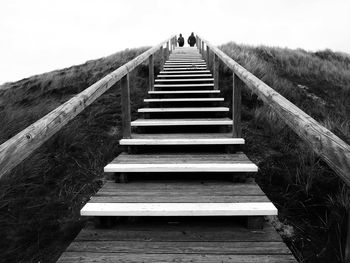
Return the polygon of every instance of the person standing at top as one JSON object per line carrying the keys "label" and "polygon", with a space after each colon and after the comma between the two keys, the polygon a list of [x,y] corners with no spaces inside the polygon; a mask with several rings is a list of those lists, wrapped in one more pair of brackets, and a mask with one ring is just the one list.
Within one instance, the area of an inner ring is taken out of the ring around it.
{"label": "person standing at top", "polygon": [[188,41],[187,41],[190,46],[193,47],[196,43],[196,37],[195,37],[193,32],[192,32],[188,39]]}
{"label": "person standing at top", "polygon": [[179,47],[183,47],[184,45],[184,37],[183,39],[182,34],[180,34],[178,40],[177,39],[179,46]]}

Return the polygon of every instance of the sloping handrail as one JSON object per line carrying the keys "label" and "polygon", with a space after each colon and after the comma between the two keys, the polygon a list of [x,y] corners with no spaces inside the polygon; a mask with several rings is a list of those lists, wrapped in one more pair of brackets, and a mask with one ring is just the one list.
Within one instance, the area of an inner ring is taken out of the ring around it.
{"label": "sloping handrail", "polygon": [[[83,91],[49,113],[8,140],[0,145],[0,178],[1,178],[25,159],[35,150],[56,133],[71,120],[120,80],[128,74],[139,65],[149,59],[152,75],[150,79],[154,79],[153,72],[153,55],[158,51],[165,52],[166,56],[168,51],[170,41],[170,49],[175,46],[175,42],[176,36],[172,37],[149,49],[137,57],[115,70],[87,88]],[[167,48],[162,50],[165,43]],[[162,61],[165,55],[162,53]],[[151,86],[152,81],[149,81]]]}
{"label": "sloping handrail", "polygon": [[[349,187],[350,185],[350,146],[307,114],[247,70],[223,52],[199,36],[197,36],[198,42],[198,47],[203,55],[204,53],[204,43],[206,46],[206,59],[210,62],[210,50],[214,53],[213,61],[217,61],[217,57],[229,68],[233,71],[233,75],[235,75],[244,82],[247,87],[273,109],[284,122],[301,138],[308,143],[311,147],[337,174]],[[213,73],[218,77],[217,66]]]}

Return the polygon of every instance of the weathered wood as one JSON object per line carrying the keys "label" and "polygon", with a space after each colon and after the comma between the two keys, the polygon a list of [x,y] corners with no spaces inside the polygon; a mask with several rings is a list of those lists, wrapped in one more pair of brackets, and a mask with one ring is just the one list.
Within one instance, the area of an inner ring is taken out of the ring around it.
{"label": "weathered wood", "polygon": [[10,139],[0,145],[0,178],[10,171],[30,155],[34,151],[55,134],[72,119],[119,81],[124,76],[146,60],[152,54],[158,51],[161,45],[162,45],[166,42],[164,41],[143,53],[134,59],[125,64],[92,85],[57,108],[46,115],[42,118],[26,128]]}
{"label": "weathered wood", "polygon": [[205,42],[201,41],[201,54],[203,58],[205,58],[204,51],[204,43]]}
{"label": "weathered wood", "polygon": [[233,93],[232,102],[232,108],[233,132],[233,137],[241,137],[241,88],[239,84],[238,86],[237,80],[238,82],[237,78],[233,72],[233,78],[232,95]]}
{"label": "weathered wood", "polygon": [[209,46],[206,46],[206,60],[208,67],[209,71],[211,69],[210,64],[210,50]]}
{"label": "weathered wood", "polygon": [[250,229],[254,229],[259,230],[257,229],[262,229],[264,224],[264,217],[260,216],[249,216],[251,217],[247,217],[247,228]]}
{"label": "weathered wood", "polygon": [[[230,69],[245,83],[247,87],[263,100],[266,104],[270,106],[287,125],[301,138],[308,143],[311,147],[340,177],[349,187],[350,185],[350,146],[307,114],[262,81],[252,74],[223,52],[206,41],[205,42]],[[205,41],[201,38],[203,42]]]}
{"label": "weathered wood", "polygon": [[164,70],[163,69],[163,65],[165,60],[164,59],[164,52],[163,45],[161,45],[160,50],[160,71]]}
{"label": "weathered wood", "polygon": [[159,113],[178,112],[228,112],[230,108],[226,107],[180,107],[182,108],[176,107],[170,107],[168,108],[162,107],[160,108],[142,108],[138,109],[138,112],[143,113]]}
{"label": "weathered wood", "polygon": [[166,61],[169,57],[170,52],[169,49],[169,41],[167,41],[166,44]]}
{"label": "weathered wood", "polygon": [[131,136],[131,124],[130,126],[131,120],[130,97],[130,80],[129,73],[122,78],[120,82],[121,90],[121,104],[122,130],[123,138],[130,138]]}
{"label": "weathered wood", "polygon": [[154,90],[154,58],[153,54],[149,56],[149,60],[148,64],[149,68],[149,89],[150,91]]}
{"label": "weathered wood", "polygon": [[232,125],[232,120],[228,118],[199,118],[193,119],[189,118],[186,118],[182,119],[138,119],[130,123],[132,127],[141,126],[194,126],[201,125],[205,126],[212,125],[210,126],[225,125]]}
{"label": "weathered wood", "polygon": [[214,51],[213,54],[213,71],[214,85],[214,89],[219,90],[219,61],[217,56]]}
{"label": "weathered wood", "polygon": [[181,102],[213,102],[224,101],[224,98],[206,98],[202,97],[204,98],[160,98],[144,99],[144,102]]}

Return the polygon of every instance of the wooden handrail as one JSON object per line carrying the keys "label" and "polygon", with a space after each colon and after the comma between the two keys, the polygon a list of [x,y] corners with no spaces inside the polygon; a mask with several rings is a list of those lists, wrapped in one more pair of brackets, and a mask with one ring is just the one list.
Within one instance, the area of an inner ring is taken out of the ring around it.
{"label": "wooden handrail", "polygon": [[52,111],[5,142],[0,145],[0,178],[2,177],[20,163],[52,136],[56,133],[71,120],[88,106],[92,103],[121,79],[159,50],[165,44],[169,45],[174,36],[151,48],[132,60],[117,69],[92,85],[57,108]]}
{"label": "wooden handrail", "polygon": [[331,167],[348,186],[350,186],[350,146],[307,114],[277,92],[244,68],[223,52],[199,36],[198,37],[201,42],[206,44],[206,46],[220,58],[222,62],[236,74],[246,85],[246,86],[274,110],[279,116],[298,136],[311,145],[312,149]]}

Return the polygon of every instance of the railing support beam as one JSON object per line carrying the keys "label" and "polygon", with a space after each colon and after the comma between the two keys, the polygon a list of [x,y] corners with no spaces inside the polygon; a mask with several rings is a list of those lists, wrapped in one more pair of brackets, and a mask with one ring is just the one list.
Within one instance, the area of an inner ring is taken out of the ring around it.
{"label": "railing support beam", "polygon": [[123,138],[131,138],[131,120],[130,99],[130,80],[129,73],[122,77],[120,81],[121,95],[122,124],[122,130]]}
{"label": "railing support beam", "polygon": [[241,136],[241,86],[237,84],[239,80],[235,74],[234,73],[232,74],[233,78],[233,91],[232,96],[233,94],[232,101],[232,116],[233,124],[232,128],[233,132],[233,137],[236,138],[240,138]]}
{"label": "railing support beam", "polygon": [[152,91],[154,90],[154,57],[155,56],[151,55],[149,57],[149,64],[148,62],[149,66],[149,90]]}
{"label": "railing support beam", "polygon": [[214,85],[214,89],[218,90],[219,88],[219,61],[217,56],[214,52],[213,56],[214,54],[213,61],[213,71]]}

